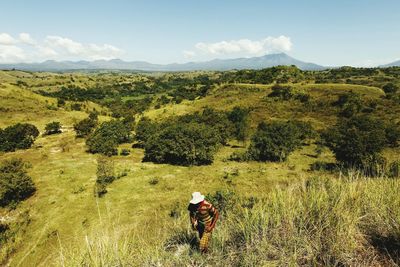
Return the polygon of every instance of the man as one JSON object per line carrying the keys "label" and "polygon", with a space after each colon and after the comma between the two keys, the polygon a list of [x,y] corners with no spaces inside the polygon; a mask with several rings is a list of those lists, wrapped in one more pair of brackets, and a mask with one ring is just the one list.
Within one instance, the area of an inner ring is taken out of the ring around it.
{"label": "man", "polygon": [[190,213],[190,219],[191,225],[193,230],[197,230],[199,233],[200,241],[199,248],[202,254],[208,252],[208,244],[211,237],[212,230],[214,229],[219,214],[217,209],[210,203],[206,201],[204,196],[199,192],[194,192],[192,195],[192,199],[189,204],[188,209]]}

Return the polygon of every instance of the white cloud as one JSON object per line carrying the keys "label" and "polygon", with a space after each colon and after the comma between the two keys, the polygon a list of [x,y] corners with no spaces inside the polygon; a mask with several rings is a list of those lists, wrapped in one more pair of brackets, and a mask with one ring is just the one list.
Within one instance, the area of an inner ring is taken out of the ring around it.
{"label": "white cloud", "polygon": [[193,57],[197,54],[193,51],[184,50],[183,52],[183,56],[187,59],[193,58]]}
{"label": "white cloud", "polygon": [[0,44],[0,62],[9,63],[15,63],[20,62],[26,59],[26,56],[24,50],[14,45],[4,45]]}
{"label": "white cloud", "polygon": [[59,60],[96,60],[103,59],[107,60],[117,58],[123,55],[124,51],[110,44],[84,44],[65,37],[53,35],[46,36],[43,40],[36,40],[27,33],[20,33],[17,39],[6,33],[0,33],[0,63],[33,62],[38,61],[42,61],[50,59]]}
{"label": "white cloud", "polygon": [[0,33],[0,45],[13,45],[17,43],[17,41],[10,35],[6,33]]}
{"label": "white cloud", "polygon": [[37,44],[35,40],[29,35],[31,34],[25,33],[20,33],[19,35],[19,39],[22,43],[30,45],[35,45]]}
{"label": "white cloud", "polygon": [[264,54],[282,52],[286,52],[290,51],[292,47],[292,43],[289,37],[283,36],[277,37],[267,37],[263,39],[259,40],[240,39],[238,40],[222,41],[214,43],[208,43],[200,42],[195,45],[195,48],[204,54],[217,55],[241,54],[244,55],[260,55]]}

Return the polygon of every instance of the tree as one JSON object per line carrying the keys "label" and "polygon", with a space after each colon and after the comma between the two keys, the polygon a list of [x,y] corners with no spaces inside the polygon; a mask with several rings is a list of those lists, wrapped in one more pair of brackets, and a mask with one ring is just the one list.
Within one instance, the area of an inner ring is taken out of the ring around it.
{"label": "tree", "polygon": [[364,168],[369,167],[372,161],[380,158],[379,154],[387,142],[385,132],[385,128],[381,120],[374,119],[365,115],[360,115],[349,118],[351,119],[342,118],[338,123],[338,124],[322,133],[322,137],[326,144],[334,153],[337,160],[346,166],[350,167]]}
{"label": "tree", "polygon": [[97,176],[95,188],[95,194],[100,197],[107,193],[107,188],[106,190],[107,185],[113,182],[116,178],[114,168],[114,161],[106,157],[102,156],[100,156],[97,160],[97,170],[96,174]]}
{"label": "tree", "polygon": [[301,124],[290,121],[288,122],[275,122],[267,123],[263,122],[259,124],[256,132],[252,137],[250,146],[247,152],[249,158],[259,161],[285,161],[292,151],[301,146],[303,140],[308,136],[303,128],[298,126]]}
{"label": "tree", "polygon": [[45,129],[45,135],[49,135],[61,133],[61,126],[60,122],[53,121],[53,122],[46,124]]}
{"label": "tree", "polygon": [[148,139],[145,145],[145,154],[144,161],[151,161],[157,163],[169,163],[175,165],[182,165],[186,166],[191,165],[202,165],[211,164],[213,160],[213,156],[219,143],[219,140],[216,136],[216,132],[205,125],[198,123],[187,123],[177,122],[179,123],[174,123],[162,129],[157,133],[152,136],[152,138]]}
{"label": "tree", "polygon": [[249,113],[248,109],[243,108],[239,107],[234,107],[232,111],[228,113],[228,119],[232,122],[234,126],[234,130],[233,134],[236,139],[243,142],[245,141],[248,135]]}
{"label": "tree", "polygon": [[17,159],[12,159],[3,161],[0,165],[0,206],[3,207],[10,205],[15,204],[27,198],[33,194],[36,190],[33,182],[30,176],[29,177],[26,170],[27,166],[21,159]]}
{"label": "tree", "polygon": [[148,118],[146,117],[142,117],[140,121],[138,123],[135,130],[135,138],[137,142],[138,140],[139,145],[144,146],[147,141],[150,137],[156,133],[159,127],[158,127],[157,123],[153,122]]}
{"label": "tree", "polygon": [[339,96],[338,101],[334,104],[341,108],[340,115],[348,118],[360,112],[363,106],[361,95],[350,91],[350,92]]}
{"label": "tree", "polygon": [[6,151],[4,152],[14,151],[17,149],[26,149],[31,147],[34,142],[35,138],[39,135],[39,131],[34,125],[26,123],[18,123],[8,127],[3,130],[0,129],[0,151]]}
{"label": "tree", "polygon": [[88,151],[92,153],[101,153],[108,156],[115,155],[118,153],[117,148],[118,144],[131,141],[131,136],[130,129],[119,120],[111,120],[113,121],[104,122],[90,135],[86,141],[88,147]]}
{"label": "tree", "polygon": [[76,132],[77,137],[85,137],[92,133],[98,123],[97,114],[96,115],[92,115],[92,113],[91,113],[88,118],[86,118],[82,120],[75,124],[74,125],[74,129]]}
{"label": "tree", "polygon": [[399,90],[399,86],[395,84],[391,83],[388,83],[384,85],[382,89],[384,90],[385,94],[389,95],[393,95],[394,94]]}

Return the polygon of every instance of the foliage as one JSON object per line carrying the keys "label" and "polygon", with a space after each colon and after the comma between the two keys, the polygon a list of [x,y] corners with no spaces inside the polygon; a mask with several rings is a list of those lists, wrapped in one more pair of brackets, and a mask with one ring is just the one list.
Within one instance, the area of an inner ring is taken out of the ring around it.
{"label": "foliage", "polygon": [[389,83],[385,84],[382,88],[384,90],[385,94],[390,95],[397,93],[399,90],[399,86],[395,84],[391,83]]}
{"label": "foliage", "polygon": [[136,126],[135,133],[135,138],[138,142],[140,146],[144,146],[148,139],[158,131],[158,127],[159,127],[157,123],[153,122],[148,118],[146,117],[142,117]]}
{"label": "foliage", "polygon": [[88,118],[86,118],[78,122],[73,126],[75,131],[76,131],[76,136],[79,137],[85,137],[91,134],[96,127],[98,123],[98,118],[96,113],[91,113]]}
{"label": "foliage", "polygon": [[95,188],[95,194],[100,197],[107,193],[107,188],[106,190],[107,185],[113,182],[116,178],[114,168],[114,161],[108,157],[100,156],[97,160],[97,170],[96,174],[97,176]]}
{"label": "foliage", "polygon": [[176,165],[200,165],[211,164],[213,160],[213,156],[217,148],[219,141],[216,136],[216,132],[206,126],[207,125],[196,123],[185,123],[180,122],[166,126],[149,139],[145,145],[145,154],[144,161],[151,161],[157,163],[168,163]]}
{"label": "foliage", "polygon": [[301,145],[304,139],[310,137],[309,134],[311,125],[290,121],[286,122],[275,122],[267,123],[263,122],[259,124],[256,132],[252,137],[250,146],[247,152],[249,158],[259,161],[285,161],[289,154]]}
{"label": "foliage", "polygon": [[245,141],[248,135],[249,121],[249,110],[244,108],[238,107],[234,107],[233,110],[228,113],[228,119],[232,122],[234,127],[233,136],[239,141]]}
{"label": "foliage", "polygon": [[322,136],[326,144],[334,153],[337,160],[346,166],[350,166],[358,168],[364,168],[368,166],[373,162],[379,159],[379,154],[387,142],[385,135],[385,128],[381,120],[375,119],[365,115],[351,117],[350,119],[341,118],[337,125],[323,132]]}
{"label": "foliage", "polygon": [[0,165],[0,206],[2,207],[17,203],[29,197],[34,193],[36,189],[34,184],[30,176],[29,177],[26,170],[28,166],[20,159],[12,159],[3,161]]}
{"label": "foliage", "polygon": [[11,152],[9,151],[14,151],[17,149],[26,149],[31,147],[34,142],[35,138],[39,135],[39,131],[34,125],[27,123],[18,123],[8,127],[4,129],[5,130],[0,129],[0,151]]}
{"label": "foliage", "polygon": [[112,120],[107,122],[103,122],[88,138],[86,141],[88,147],[88,151],[92,153],[101,153],[108,156],[115,155],[118,153],[117,148],[118,144],[131,141],[131,136],[130,129],[119,120]]}
{"label": "foliage", "polygon": [[363,104],[362,99],[360,94],[355,93],[351,91],[351,92],[344,94],[340,95],[336,103],[334,104],[341,108],[340,115],[348,118],[354,115],[355,115],[361,111],[363,107]]}
{"label": "foliage", "polygon": [[45,135],[49,135],[61,133],[61,127],[62,127],[60,122],[59,122],[54,121],[47,124],[46,123],[45,130]]}

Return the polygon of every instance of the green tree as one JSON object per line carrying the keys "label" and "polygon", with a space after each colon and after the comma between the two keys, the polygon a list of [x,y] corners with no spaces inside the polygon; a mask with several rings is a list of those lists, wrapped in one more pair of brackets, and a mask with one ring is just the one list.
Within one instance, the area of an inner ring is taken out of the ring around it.
{"label": "green tree", "polygon": [[33,194],[36,190],[33,182],[30,176],[29,177],[26,170],[27,166],[21,159],[17,159],[12,159],[3,161],[0,165],[0,206],[2,207],[7,206],[11,204],[15,204],[27,198]]}
{"label": "green tree", "polygon": [[54,121],[47,124],[46,123],[45,130],[45,135],[50,135],[59,133],[63,132],[61,131],[61,127],[62,127],[60,122],[59,122]]}
{"label": "green tree", "polygon": [[385,94],[390,95],[394,94],[399,90],[399,86],[395,84],[391,83],[388,83],[384,85],[382,89],[384,90]]}
{"label": "green tree", "polygon": [[145,154],[144,161],[150,161],[158,163],[169,163],[175,165],[202,165],[211,164],[213,161],[213,156],[219,143],[219,139],[216,137],[215,130],[211,129],[204,124],[194,123],[186,123],[178,122],[165,127],[155,134],[146,142],[145,149]]}
{"label": "green tree", "polygon": [[381,120],[378,120],[365,115],[351,117],[350,119],[343,118],[339,120],[338,124],[322,133],[322,136],[325,143],[334,153],[337,160],[345,165],[360,168],[366,168],[375,160],[380,158],[379,154],[387,142],[385,134],[385,128]]}
{"label": "green tree", "polygon": [[96,127],[98,123],[97,115],[91,115],[90,113],[89,117],[82,120],[75,124],[74,125],[74,129],[76,132],[76,136],[79,137],[85,137],[92,133]]}
{"label": "green tree", "polygon": [[233,134],[234,137],[239,141],[240,141],[244,142],[248,136],[249,120],[249,110],[244,108],[238,107],[234,107],[232,111],[228,113],[228,118],[232,123],[234,127]]}
{"label": "green tree", "polygon": [[259,161],[285,161],[290,154],[297,148],[300,147],[305,137],[307,136],[299,126],[298,123],[290,122],[275,122],[267,123],[263,122],[259,124],[256,132],[252,137],[250,146],[247,153],[249,158]]}
{"label": "green tree", "polygon": [[0,129],[0,151],[6,151],[4,152],[14,151],[17,149],[26,149],[31,147],[34,142],[35,138],[39,135],[39,131],[34,125],[26,123],[18,123],[8,127],[4,129],[5,130]]}
{"label": "green tree", "polygon": [[101,153],[108,156],[115,155],[118,153],[117,148],[118,144],[131,141],[131,134],[130,130],[122,121],[116,120],[111,120],[113,121],[104,122],[90,135],[86,141],[88,147],[88,151],[92,153]]}

